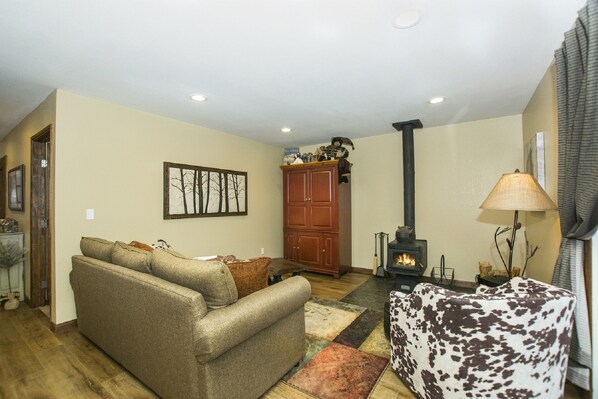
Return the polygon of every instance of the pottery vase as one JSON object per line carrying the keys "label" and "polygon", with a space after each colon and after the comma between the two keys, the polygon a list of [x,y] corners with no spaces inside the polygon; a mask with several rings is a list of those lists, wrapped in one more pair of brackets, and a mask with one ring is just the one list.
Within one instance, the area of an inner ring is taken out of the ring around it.
{"label": "pottery vase", "polygon": [[20,303],[18,298],[15,293],[8,293],[8,300],[5,302],[4,307],[5,310],[14,310],[18,308]]}

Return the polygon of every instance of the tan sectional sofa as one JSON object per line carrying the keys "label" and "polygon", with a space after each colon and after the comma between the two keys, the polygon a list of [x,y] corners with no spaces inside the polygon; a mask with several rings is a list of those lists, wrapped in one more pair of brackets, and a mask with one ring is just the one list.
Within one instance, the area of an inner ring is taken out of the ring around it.
{"label": "tan sectional sofa", "polygon": [[82,255],[73,256],[70,278],[75,298],[78,328],[82,333],[159,395],[164,398],[257,398],[273,385],[304,356],[305,328],[304,305],[311,295],[310,284],[302,277],[293,277],[239,299],[230,271],[223,263],[193,260],[165,251],[145,252],[126,245],[92,238],[83,238],[81,242]]}

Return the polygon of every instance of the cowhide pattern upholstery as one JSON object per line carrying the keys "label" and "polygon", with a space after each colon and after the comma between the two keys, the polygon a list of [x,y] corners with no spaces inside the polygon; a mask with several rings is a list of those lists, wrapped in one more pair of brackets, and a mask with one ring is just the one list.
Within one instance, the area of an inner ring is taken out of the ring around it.
{"label": "cowhide pattern upholstery", "polygon": [[526,398],[557,399],[563,396],[574,310],[576,299],[571,292],[530,279],[517,277],[496,288],[481,288],[474,294],[459,293],[426,283],[418,284],[410,295],[392,291],[390,296],[391,328],[391,364],[393,369],[418,398],[434,399],[439,398],[499,398],[503,399]]}

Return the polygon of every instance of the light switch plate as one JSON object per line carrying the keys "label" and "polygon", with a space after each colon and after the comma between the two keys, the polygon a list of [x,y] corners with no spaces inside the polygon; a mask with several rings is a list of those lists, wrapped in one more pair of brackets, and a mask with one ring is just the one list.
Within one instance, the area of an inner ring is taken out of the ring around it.
{"label": "light switch plate", "polygon": [[86,212],[86,219],[89,220],[94,220],[95,216],[95,214],[94,209],[87,209]]}

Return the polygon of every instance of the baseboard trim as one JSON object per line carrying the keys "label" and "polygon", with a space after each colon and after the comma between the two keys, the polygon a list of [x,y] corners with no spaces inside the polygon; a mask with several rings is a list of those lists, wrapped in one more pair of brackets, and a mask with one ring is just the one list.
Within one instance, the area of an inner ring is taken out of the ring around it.
{"label": "baseboard trim", "polygon": [[352,267],[350,271],[354,273],[361,274],[365,274],[372,275],[372,269],[360,268],[356,267]]}
{"label": "baseboard trim", "polygon": [[77,319],[73,320],[58,324],[51,322],[51,330],[55,333],[60,333],[72,330],[77,328]]}
{"label": "baseboard trim", "polygon": [[[466,281],[454,280],[453,285],[457,287],[474,289],[478,287],[478,283],[470,281]],[[350,271],[354,273],[372,275],[372,269],[362,268],[356,267],[352,267]],[[431,277],[427,276],[422,276],[422,282],[427,282],[432,283]]]}
{"label": "baseboard trim", "polygon": [[[475,282],[466,281],[454,280],[453,283],[454,286],[462,288],[467,288],[474,289],[478,287],[478,284]],[[422,276],[422,281],[425,282],[433,283],[431,277],[427,276]]]}

